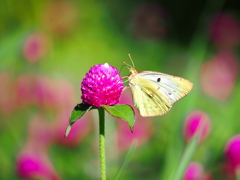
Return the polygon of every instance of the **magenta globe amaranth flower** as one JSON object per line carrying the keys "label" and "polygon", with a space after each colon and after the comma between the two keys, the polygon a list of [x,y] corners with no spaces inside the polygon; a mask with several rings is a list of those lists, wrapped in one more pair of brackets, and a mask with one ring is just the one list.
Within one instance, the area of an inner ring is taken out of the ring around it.
{"label": "magenta globe amaranth flower", "polygon": [[212,180],[211,173],[206,173],[203,167],[200,163],[196,162],[190,162],[190,163],[187,168],[185,172],[184,176],[182,180],[211,180],[211,178]]}
{"label": "magenta globe amaranth flower", "polygon": [[204,173],[204,169],[203,169],[202,165],[196,162],[191,162],[188,166],[183,178],[183,180],[201,180]]}
{"label": "magenta globe amaranth flower", "polygon": [[120,76],[119,72],[115,67],[111,66],[107,63],[103,64],[95,65],[94,67],[90,68],[89,72],[85,75],[85,77],[82,82],[81,87],[82,94],[81,98],[82,98],[84,104],[88,104],[94,106],[98,108],[102,105],[114,105],[118,103],[119,101],[120,96],[124,87],[124,85]]}
{"label": "magenta globe amaranth flower", "polygon": [[240,134],[234,136],[229,140],[228,141],[225,148],[225,155],[229,164],[229,169],[232,169],[234,171],[239,171],[240,167]]}
{"label": "magenta globe amaranth flower", "polygon": [[223,12],[224,13],[219,13],[215,14],[211,19],[210,17],[209,35],[211,40],[214,44],[220,48],[229,48],[236,47],[240,42],[240,28],[239,23],[237,19],[234,15],[229,13]]}
{"label": "magenta globe amaranth flower", "polygon": [[227,49],[223,49],[225,50],[221,50],[214,55],[212,59],[203,63],[200,73],[200,80],[203,91],[208,95],[218,100],[219,101],[225,101],[229,98],[233,91],[236,85],[235,85],[238,77],[239,69],[239,64],[238,59],[236,55],[233,50]]}
{"label": "magenta globe amaranth flower", "polygon": [[209,135],[211,127],[211,123],[210,119],[208,115],[202,111],[198,110],[191,112],[187,117],[184,123],[183,133],[186,140],[187,141],[189,142],[192,139],[196,133],[199,133],[199,143],[203,141]]}

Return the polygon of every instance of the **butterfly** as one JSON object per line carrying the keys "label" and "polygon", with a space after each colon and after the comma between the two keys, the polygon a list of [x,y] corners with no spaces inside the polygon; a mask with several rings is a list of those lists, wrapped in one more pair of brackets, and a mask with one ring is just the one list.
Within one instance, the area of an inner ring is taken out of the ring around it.
{"label": "butterfly", "polygon": [[[139,72],[131,66],[126,63],[124,63],[130,67],[130,75],[128,76],[128,80],[133,96],[134,104],[143,118],[144,117],[159,116],[164,114],[169,111],[172,106],[172,104],[187,95],[193,88],[193,84],[189,81],[180,77],[170,75],[158,72],[150,71],[143,71]],[[129,54],[132,64],[133,62]]]}

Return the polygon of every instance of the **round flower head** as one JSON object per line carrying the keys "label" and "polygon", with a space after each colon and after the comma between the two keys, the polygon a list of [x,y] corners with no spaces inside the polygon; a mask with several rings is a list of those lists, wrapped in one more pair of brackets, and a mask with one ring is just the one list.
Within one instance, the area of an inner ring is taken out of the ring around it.
{"label": "round flower head", "polygon": [[201,164],[196,162],[191,162],[188,166],[184,175],[183,180],[203,180],[204,170]]}
{"label": "round flower head", "polygon": [[82,94],[81,98],[82,98],[84,104],[88,104],[94,106],[98,108],[102,105],[114,105],[118,103],[119,101],[120,96],[124,87],[123,83],[118,70],[115,67],[111,66],[107,63],[103,64],[100,64],[90,68],[89,72],[85,75],[85,77],[82,82],[81,87]]}
{"label": "round flower head", "polygon": [[211,124],[210,119],[208,116],[208,115],[201,111],[194,111],[188,115],[185,121],[184,127],[183,131],[186,141],[190,141],[195,134],[199,131],[200,138],[199,136],[199,142],[201,142],[207,137],[210,132]]}
{"label": "round flower head", "polygon": [[237,169],[240,167],[240,152],[239,154],[240,150],[240,135],[236,135],[234,136],[228,141],[226,146],[225,149],[225,154],[227,158],[227,159],[229,162],[231,167],[236,170]]}

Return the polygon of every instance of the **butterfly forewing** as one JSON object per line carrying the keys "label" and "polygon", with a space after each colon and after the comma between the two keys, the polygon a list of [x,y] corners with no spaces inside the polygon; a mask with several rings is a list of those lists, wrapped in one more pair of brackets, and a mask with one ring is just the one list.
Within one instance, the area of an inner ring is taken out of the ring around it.
{"label": "butterfly forewing", "polygon": [[138,76],[137,79],[140,78],[146,79],[150,81],[158,86],[158,91],[162,93],[166,96],[167,96],[171,103],[171,104],[185,96],[190,92],[193,86],[193,84],[189,81],[185,79],[179,77],[173,76],[167,74],[149,71],[144,71],[139,73],[135,76]]}

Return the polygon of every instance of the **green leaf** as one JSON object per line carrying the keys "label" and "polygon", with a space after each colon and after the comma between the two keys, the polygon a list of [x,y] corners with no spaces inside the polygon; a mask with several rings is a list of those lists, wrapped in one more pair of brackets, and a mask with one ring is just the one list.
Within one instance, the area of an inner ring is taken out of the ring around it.
{"label": "green leaf", "polygon": [[133,129],[135,121],[135,116],[133,108],[129,105],[125,104],[123,105],[116,105],[112,106],[102,105],[103,108],[111,115],[118,118],[124,119],[128,124],[130,128],[131,132],[133,132]]}
{"label": "green leaf", "polygon": [[78,104],[77,107],[76,105],[72,111],[71,116],[70,114],[69,124],[66,129],[65,136],[66,137],[67,137],[70,131],[73,124],[79,119],[87,112],[92,109],[94,109],[94,107],[93,106],[81,103],[82,104]]}

